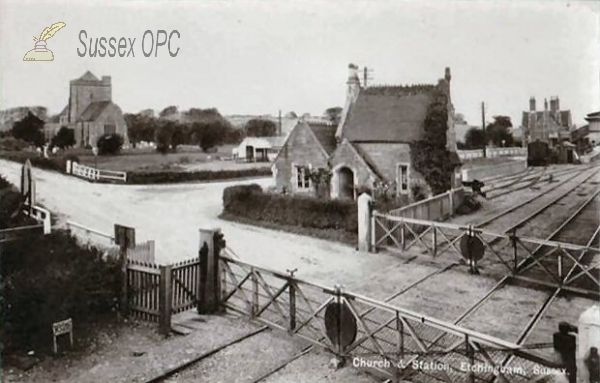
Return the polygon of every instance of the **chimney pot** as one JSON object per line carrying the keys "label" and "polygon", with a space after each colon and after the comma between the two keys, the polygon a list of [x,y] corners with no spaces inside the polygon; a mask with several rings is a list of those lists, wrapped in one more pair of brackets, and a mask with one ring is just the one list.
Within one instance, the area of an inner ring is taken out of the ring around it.
{"label": "chimney pot", "polygon": [[530,100],[530,111],[535,111],[536,109],[536,102],[535,97],[531,97]]}

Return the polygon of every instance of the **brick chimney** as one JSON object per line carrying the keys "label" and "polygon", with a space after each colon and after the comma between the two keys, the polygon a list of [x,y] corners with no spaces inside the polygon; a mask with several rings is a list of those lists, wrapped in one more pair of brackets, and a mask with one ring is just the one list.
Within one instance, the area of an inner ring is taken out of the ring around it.
{"label": "brick chimney", "polygon": [[360,89],[360,79],[358,73],[358,66],[352,63],[348,65],[349,73],[347,83],[348,87],[347,88],[347,96],[351,97],[355,101],[357,97]]}
{"label": "brick chimney", "polygon": [[530,111],[535,111],[536,109],[536,102],[535,97],[532,96],[529,101],[529,107]]}

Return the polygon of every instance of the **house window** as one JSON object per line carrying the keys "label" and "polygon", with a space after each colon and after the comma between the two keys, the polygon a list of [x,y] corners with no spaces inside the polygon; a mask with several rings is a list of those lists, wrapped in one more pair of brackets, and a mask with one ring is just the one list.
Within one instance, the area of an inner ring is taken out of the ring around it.
{"label": "house window", "polygon": [[308,167],[302,166],[296,166],[296,184],[298,189],[306,189],[310,188],[310,172]]}
{"label": "house window", "polygon": [[406,165],[398,165],[398,177],[399,191],[402,195],[408,193],[409,178],[408,171],[408,166]]}
{"label": "house window", "polygon": [[115,134],[116,132],[116,126],[114,125],[104,125],[104,134]]}

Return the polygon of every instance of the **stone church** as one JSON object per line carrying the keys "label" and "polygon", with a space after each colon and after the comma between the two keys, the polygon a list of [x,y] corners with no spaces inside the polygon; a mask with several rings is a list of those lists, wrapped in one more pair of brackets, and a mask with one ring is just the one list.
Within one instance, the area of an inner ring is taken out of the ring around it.
{"label": "stone church", "polygon": [[[339,125],[300,121],[292,131],[272,165],[277,190],[297,194],[318,194],[310,175],[319,169],[328,169],[331,173],[329,184],[329,195],[333,198],[357,198],[357,190],[374,187],[376,183],[393,185],[396,195],[412,195],[413,184],[423,185],[429,191],[423,179],[411,164],[410,143],[424,137],[424,122],[435,91],[441,91],[446,97],[448,114],[447,149],[451,151],[458,165],[453,119],[454,109],[450,97],[450,69],[446,67],[445,76],[434,85],[394,86],[362,86],[358,74],[358,68],[351,64],[347,87],[346,100]],[[451,181],[453,187],[461,186],[456,172]]]}
{"label": "stone church", "polygon": [[63,127],[73,129],[77,147],[94,147],[99,137],[103,135],[116,133],[123,136],[125,144],[128,145],[127,126],[122,111],[112,100],[112,85],[110,76],[103,76],[100,80],[88,70],[84,75],[77,79],[70,81],[69,103],[60,114],[51,118],[45,125],[46,138],[50,139]]}

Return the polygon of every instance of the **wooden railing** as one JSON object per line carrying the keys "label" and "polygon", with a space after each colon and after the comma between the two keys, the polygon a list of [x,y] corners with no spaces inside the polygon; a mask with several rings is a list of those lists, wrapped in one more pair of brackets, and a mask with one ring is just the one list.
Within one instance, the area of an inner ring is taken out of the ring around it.
{"label": "wooden railing", "polygon": [[34,206],[30,207],[26,205],[23,210],[25,213],[27,215],[34,219],[43,225],[43,234],[51,234],[51,213],[47,210],[43,208],[38,206]]}
{"label": "wooden railing", "polygon": [[[227,309],[307,341],[315,346],[322,347],[341,357],[359,358],[365,361],[379,361],[379,367],[370,368],[385,377],[393,379],[404,378],[413,381],[443,381],[447,382],[478,381],[490,381],[496,376],[503,382],[527,382],[536,375],[535,368],[541,365],[557,367],[551,362],[526,353],[518,345],[406,309],[336,288],[332,288],[303,280],[291,275],[260,267],[222,255],[219,260],[222,271],[222,292],[221,304]],[[325,310],[332,303],[344,303],[349,309],[357,322],[357,334],[352,343],[344,347],[327,333],[325,322]],[[504,366],[501,361],[512,356],[511,364]],[[430,366],[444,366],[435,371]],[[469,370],[464,366],[480,366]]]}
{"label": "wooden railing", "polygon": [[456,189],[452,189],[446,192],[412,204],[403,207],[395,210],[391,210],[388,214],[395,216],[435,221],[442,221],[452,216],[457,208],[461,205],[464,197],[464,188],[461,187]]}
{"label": "wooden railing", "polygon": [[[492,158],[506,156],[527,156],[527,148],[517,147],[506,147],[504,148],[486,148],[486,158]],[[483,158],[483,149],[478,149],[474,150],[458,150],[457,153],[461,160],[466,160],[479,158]]]}
{"label": "wooden railing", "polygon": [[480,240],[484,248],[484,257],[478,263],[491,276],[503,277],[508,273],[513,279],[522,281],[532,285],[560,288],[573,293],[600,298],[600,248],[540,239],[519,235],[515,232],[502,234],[470,226],[400,217],[375,211],[373,215],[375,228],[372,247],[405,252],[414,247],[417,253],[426,253],[435,258],[445,253],[460,263],[467,263],[460,249],[460,242],[466,236],[474,237]]}
{"label": "wooden railing", "polygon": [[[120,171],[104,170],[79,164],[75,162],[70,164],[71,168],[70,173],[77,176],[91,180],[98,181],[108,180],[111,181],[118,181],[127,182],[127,173]],[[67,166],[67,172],[69,172],[69,163]]]}

